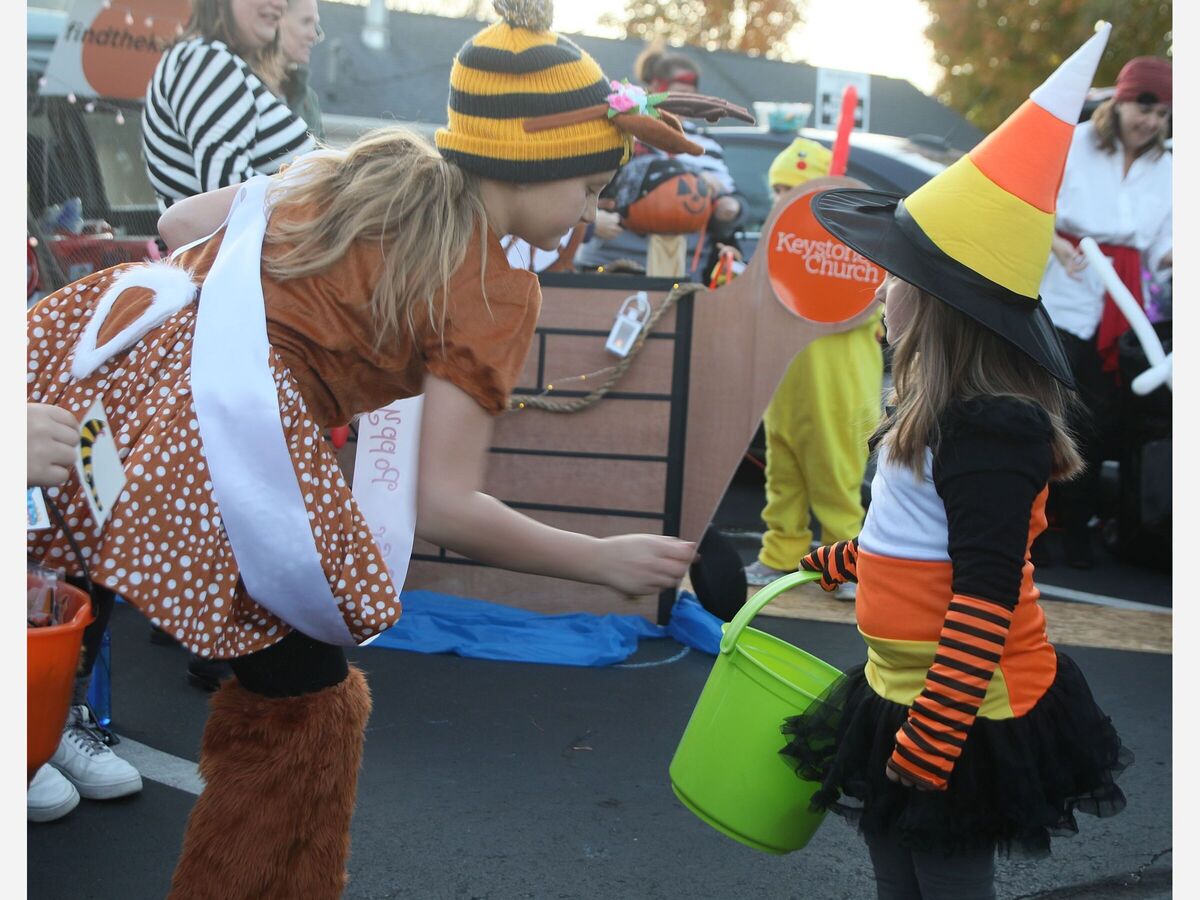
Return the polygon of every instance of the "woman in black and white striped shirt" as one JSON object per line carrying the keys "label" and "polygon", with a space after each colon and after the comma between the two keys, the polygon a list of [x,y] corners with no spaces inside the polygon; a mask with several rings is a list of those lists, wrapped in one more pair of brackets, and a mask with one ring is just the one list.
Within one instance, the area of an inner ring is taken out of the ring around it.
{"label": "woman in black and white striped shirt", "polygon": [[255,70],[272,63],[277,56],[278,26],[287,5],[285,0],[193,0],[193,11],[182,39],[161,57],[148,88],[142,122],[143,142],[149,177],[163,208],[186,197],[242,182],[258,174],[273,174],[283,164],[316,147],[303,120],[290,111],[286,104],[268,89]]}

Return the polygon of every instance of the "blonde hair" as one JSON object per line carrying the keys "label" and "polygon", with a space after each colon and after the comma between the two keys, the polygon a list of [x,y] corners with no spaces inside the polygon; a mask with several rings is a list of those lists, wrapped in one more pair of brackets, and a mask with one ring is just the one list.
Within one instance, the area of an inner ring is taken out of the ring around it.
{"label": "blonde hair", "polygon": [[485,257],[480,273],[486,265],[486,215],[477,177],[444,158],[417,133],[395,125],[369,132],[341,152],[328,150],[308,156],[294,164],[267,194],[272,211],[263,254],[265,272],[282,281],[324,272],[347,254],[356,241],[376,241],[380,246],[384,262],[371,299],[372,314],[377,327],[376,344],[400,334],[402,320],[412,333],[415,313],[421,304],[435,329],[441,332],[448,283],[467,255],[469,243],[477,234]]}
{"label": "blonde hair", "polygon": [[925,447],[937,448],[940,436],[938,421],[951,401],[988,396],[1006,396],[1029,402],[1045,411],[1051,423],[1052,480],[1069,480],[1082,470],[1082,462],[1065,420],[1069,409],[1076,401],[1063,385],[1015,346],[936,297],[909,284],[915,293],[911,323],[894,347],[892,370],[894,386],[888,401],[896,410],[883,420],[870,440],[873,445],[887,435],[890,458],[920,477],[924,471]]}
{"label": "blonde hair", "polygon": [[[1115,98],[1109,98],[1101,103],[1094,111],[1091,118],[1097,147],[1110,154],[1115,153],[1121,144],[1119,133],[1119,117]],[[1165,122],[1152,140],[1136,151],[1136,158],[1150,152],[1156,160],[1165,152],[1166,128]]]}

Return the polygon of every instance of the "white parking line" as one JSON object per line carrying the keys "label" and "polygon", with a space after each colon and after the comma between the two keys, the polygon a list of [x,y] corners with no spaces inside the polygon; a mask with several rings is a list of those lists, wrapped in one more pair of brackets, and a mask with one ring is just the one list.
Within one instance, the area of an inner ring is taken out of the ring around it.
{"label": "white parking line", "polygon": [[1040,582],[1034,582],[1044,598],[1049,599],[1055,599],[1087,603],[1115,608],[1165,614],[1171,614],[1173,609],[1169,606],[1164,606],[1128,600],[1121,598],[1081,591],[1066,588]]}
{"label": "white parking line", "polygon": [[118,735],[121,739],[115,752],[138,770],[142,777],[198,796],[205,785],[199,773],[197,764],[145,745],[130,738]]}

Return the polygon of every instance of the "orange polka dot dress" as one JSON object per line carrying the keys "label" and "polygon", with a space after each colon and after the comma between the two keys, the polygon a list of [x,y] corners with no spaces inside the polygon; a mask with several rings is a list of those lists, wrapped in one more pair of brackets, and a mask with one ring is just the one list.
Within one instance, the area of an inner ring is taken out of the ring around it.
{"label": "orange polka dot dress", "polygon": [[[82,332],[107,288],[129,265],[97,272],[44,298],[28,313],[27,401],[58,405],[80,418],[100,397],[128,480],[99,534],[77,476],[45,494],[59,508],[96,581],[119,593],[191,651],[207,658],[236,658],[267,648],[292,629],[247,595],[213,495],[191,393],[190,367],[197,303],[204,303],[203,281],[220,245],[221,233],[175,258],[199,286],[199,299],[172,314],[134,344],[79,380],[71,376],[71,363]],[[393,626],[402,612],[398,592],[322,430],[418,392],[427,373],[452,381],[494,415],[502,411],[528,351],[541,302],[536,276],[509,268],[497,238],[489,232],[485,254],[477,241],[451,282],[441,334],[420,318],[404,339],[377,344],[369,302],[382,261],[378,244],[357,246],[324,274],[286,281],[262,278],[273,372],[282,424],[325,577],[351,636],[359,643]],[[28,532],[28,554],[46,565],[81,575],[68,539],[56,529]],[[121,291],[99,331],[101,344],[135,318],[148,304],[144,289]]]}

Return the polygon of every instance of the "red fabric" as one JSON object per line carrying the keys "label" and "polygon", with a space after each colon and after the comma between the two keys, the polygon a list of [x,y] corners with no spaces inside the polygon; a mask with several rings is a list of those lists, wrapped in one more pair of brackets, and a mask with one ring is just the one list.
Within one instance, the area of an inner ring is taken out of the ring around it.
{"label": "red fabric", "polygon": [[[1118,340],[1130,328],[1130,324],[1110,295],[1106,292],[1102,316],[1096,335],[1097,351],[1102,360],[1102,372],[1118,372]],[[1144,307],[1141,273],[1141,254],[1135,247],[1098,243],[1098,247],[1111,261],[1117,275],[1133,296],[1140,306]],[[1078,246],[1080,237],[1059,231],[1060,235],[1070,241],[1073,246]]]}
{"label": "red fabric", "polygon": [[1164,59],[1148,56],[1133,58],[1123,66],[1117,78],[1115,98],[1117,102],[1136,101],[1142,93],[1154,94],[1160,102],[1170,106],[1172,102],[1172,64]]}

